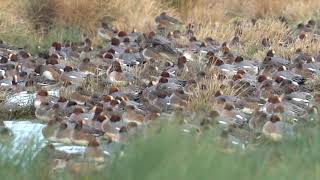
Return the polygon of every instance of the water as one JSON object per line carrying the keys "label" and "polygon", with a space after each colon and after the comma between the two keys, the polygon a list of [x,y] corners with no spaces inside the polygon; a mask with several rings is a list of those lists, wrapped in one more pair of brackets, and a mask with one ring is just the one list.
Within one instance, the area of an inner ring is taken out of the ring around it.
{"label": "water", "polygon": [[[9,158],[26,151],[33,152],[34,158],[48,142],[42,134],[42,130],[46,125],[28,120],[24,121],[4,121],[5,126],[9,128],[13,133],[13,138],[8,143],[8,147],[10,147],[11,153],[7,155]],[[87,148],[85,146],[67,145],[60,143],[52,143],[55,147],[56,150],[70,154],[83,154]],[[110,152],[114,151],[116,145],[106,145],[108,146],[103,146],[105,155],[110,155]],[[0,144],[0,150],[1,148],[1,142]]]}

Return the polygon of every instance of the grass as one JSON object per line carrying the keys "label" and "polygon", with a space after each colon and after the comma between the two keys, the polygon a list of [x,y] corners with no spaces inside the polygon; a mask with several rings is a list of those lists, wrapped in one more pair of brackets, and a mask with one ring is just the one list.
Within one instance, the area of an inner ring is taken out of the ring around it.
{"label": "grass", "polygon": [[[98,44],[102,42],[95,37],[96,29],[103,22],[112,23],[117,29],[131,31],[135,29],[142,32],[147,32],[155,29],[154,18],[163,11],[175,16],[187,23],[192,23],[196,25],[196,36],[201,39],[211,37],[222,42],[229,42],[235,35],[236,31],[241,30],[240,45],[231,48],[247,58],[254,59],[263,59],[268,48],[261,46],[262,38],[269,38],[272,43],[272,47],[278,55],[285,57],[292,57],[296,49],[300,48],[314,56],[319,52],[320,41],[313,41],[311,37],[307,37],[304,41],[297,41],[287,46],[282,45],[283,41],[290,35],[290,29],[294,28],[298,23],[307,21],[312,18],[320,23],[320,0],[305,0],[301,1],[289,0],[247,0],[243,1],[235,0],[167,0],[158,1],[154,0],[94,0],[90,1],[82,0],[71,0],[67,1],[59,0],[1,0],[0,7],[0,39],[19,47],[23,47],[29,50],[34,54],[47,50],[53,41],[81,41],[84,34],[92,38]],[[180,131],[174,124],[152,131],[147,138],[141,136],[129,143],[125,150],[125,154],[115,154],[108,164],[107,168],[99,172],[90,172],[78,174],[69,169],[56,174],[51,173],[49,153],[45,150],[33,160],[32,152],[27,150],[12,158],[6,158],[4,154],[10,154],[12,146],[0,144],[0,175],[6,179],[158,179],[259,179],[263,180],[276,179],[320,179],[318,154],[320,147],[318,140],[320,136],[318,126],[308,122],[298,128],[297,135],[278,143],[263,141],[258,143],[252,142],[245,151],[239,148],[225,147],[224,140],[220,135],[222,131],[216,128],[200,133],[186,134]],[[215,109],[208,104],[209,97],[219,89],[221,85],[214,74],[201,82],[208,86],[204,89],[197,87],[193,89],[194,96],[187,107],[192,111],[208,112]],[[84,83],[85,90],[90,94],[94,94],[99,84],[88,78],[89,83]],[[242,93],[237,89],[227,88],[223,90],[225,95],[237,95]],[[319,92],[319,77],[307,83],[311,87]],[[199,70],[200,64],[191,64],[191,72],[194,77]],[[284,24],[279,20],[279,16],[287,18],[288,24]],[[0,101],[4,100],[7,92],[1,90]],[[0,108],[1,118],[10,115]],[[252,26],[251,19],[257,19],[256,25]],[[17,113],[34,111],[27,109]],[[67,89],[65,94],[71,93]]]}
{"label": "grass", "polygon": [[[58,0],[21,0],[17,1],[7,0],[2,0],[0,18],[0,38],[8,42],[21,47],[27,46],[35,53],[47,48],[52,42],[52,37],[58,40],[70,39],[80,41],[83,33],[93,38],[95,43],[100,41],[95,37],[96,29],[103,21],[112,24],[117,28],[121,30],[131,31],[135,29],[142,32],[146,32],[155,29],[154,18],[161,12],[165,11],[183,20],[187,23],[192,23],[196,25],[196,36],[201,39],[208,37],[212,37],[222,42],[231,40],[235,34],[235,30],[240,28],[243,32],[240,40],[243,45],[236,49],[245,56],[253,58],[260,58],[265,53],[265,49],[261,44],[262,37],[269,37],[273,43],[273,48],[281,55],[287,57],[299,47],[314,53],[319,46],[319,42],[295,43],[290,47],[282,47],[278,42],[282,42],[288,33],[288,28],[283,25],[278,19],[280,16],[286,18],[290,27],[295,27],[298,23],[307,21],[312,18],[318,21],[320,5],[319,1],[315,0],[305,0],[301,1],[287,0],[280,1],[276,0],[265,1],[263,0],[247,0],[243,1],[233,0],[197,0],[193,1],[189,0],[164,0],[160,1],[150,0],[125,1],[121,0],[112,1],[108,0],[95,0],[91,1],[79,0],[72,0],[68,1]],[[248,26],[253,18],[258,19],[258,26]],[[243,22],[241,26],[233,22]],[[56,34],[61,34],[62,38],[56,37]]]}
{"label": "grass", "polygon": [[35,118],[34,114],[35,110],[32,102],[30,105],[21,107],[14,108],[12,111],[8,110],[4,103],[0,103],[0,120],[4,120],[21,119],[31,119]]}
{"label": "grass", "polygon": [[219,144],[219,135],[217,139],[213,132],[204,133],[201,138],[184,135],[175,129],[168,129],[146,140],[139,140],[132,145],[128,147],[127,152],[128,154],[123,157],[116,160],[110,170],[112,179],[239,179],[267,179],[315,179],[319,178],[319,170],[317,156],[319,148],[317,141],[319,134],[316,129],[306,133],[303,137],[298,136],[283,143],[274,143],[268,142],[252,147],[248,147],[247,151],[237,150],[232,153],[223,150]]}
{"label": "grass", "polygon": [[192,134],[184,133],[171,122],[169,127],[165,122],[162,127],[150,130],[147,137],[140,136],[126,146],[124,154],[119,152],[115,154],[109,162],[107,167],[101,171],[75,174],[67,170],[56,173],[52,173],[49,165],[51,161],[48,161],[48,153],[45,148],[36,158],[32,159],[32,152],[27,150],[11,159],[9,159],[2,155],[10,152],[10,147],[1,145],[0,150],[2,156],[0,156],[0,174],[7,179],[70,179],[74,178],[81,179],[138,179],[140,180],[147,179],[236,179],[240,180],[244,179],[259,179],[263,180],[278,179],[318,179],[320,175],[318,155],[320,148],[318,141],[320,135],[319,127],[309,123],[300,126],[297,135],[293,137],[289,137],[284,141],[278,143],[266,141],[251,144],[244,150],[236,146],[232,147],[227,147],[223,146],[224,139],[221,135],[221,130],[215,128],[198,134]]}

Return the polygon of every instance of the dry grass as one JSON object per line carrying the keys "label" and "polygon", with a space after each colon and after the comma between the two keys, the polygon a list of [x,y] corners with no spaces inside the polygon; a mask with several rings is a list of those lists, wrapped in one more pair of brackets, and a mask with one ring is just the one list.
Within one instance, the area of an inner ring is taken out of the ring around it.
{"label": "dry grass", "polygon": [[174,15],[174,10],[161,3],[160,1],[154,0],[138,0],[134,1],[126,0],[127,1],[119,0],[115,0],[108,4],[108,6],[111,6],[114,10],[116,16],[114,16],[116,19],[114,25],[120,29],[126,30],[130,31],[135,28],[139,31],[145,32],[149,31],[155,27],[154,22],[154,18],[162,12],[165,11],[169,14]]}
{"label": "dry grass", "polygon": [[308,88],[312,89],[315,94],[319,94],[320,92],[320,76],[318,76],[314,78],[307,81],[307,83],[306,83]]}
{"label": "dry grass", "polygon": [[117,28],[130,31],[136,29],[139,31],[148,31],[154,28],[154,17],[164,11],[165,11],[173,15],[175,10],[156,0],[139,0],[133,1],[113,0],[115,1],[107,0],[94,0],[90,1],[84,0],[20,0],[16,1],[10,0],[2,0],[3,2],[0,8],[4,8],[7,14],[18,19],[13,22],[20,20],[28,23],[34,30],[47,31],[50,27],[58,24],[60,26],[69,26],[78,27],[88,34],[95,35],[97,27],[103,22],[113,23]]}
{"label": "dry grass", "polygon": [[10,90],[8,88],[4,87],[0,87],[0,103],[1,103],[5,101],[7,96],[10,94]]}
{"label": "dry grass", "polygon": [[[96,31],[96,27],[102,22],[109,22],[119,29],[130,31],[134,29],[144,32],[150,31],[155,28],[154,19],[159,13],[164,11],[181,18],[187,23],[191,22],[197,25],[196,35],[202,39],[209,36],[221,41],[228,41],[234,36],[237,25],[232,22],[239,21],[246,21],[248,24],[252,18],[256,18],[261,19],[259,26],[251,27],[250,26],[242,27],[243,32],[242,42],[247,44],[239,50],[246,55],[254,55],[254,57],[259,57],[261,53],[260,42],[260,37],[269,36],[275,43],[275,47],[282,49],[276,45],[277,42],[281,41],[287,30],[277,19],[280,16],[286,17],[290,23],[296,23],[305,21],[313,17],[317,18],[320,13],[320,1],[316,0],[305,0],[301,1],[289,0],[247,0],[243,1],[235,0],[166,0],[159,1],[153,0],[138,0],[134,1],[128,0],[94,0],[90,1],[82,0],[71,0],[67,1],[61,0],[21,0],[17,1],[9,0],[2,0],[0,7],[1,13],[5,19],[6,23],[1,22],[1,31],[14,29],[17,39],[22,39],[24,34],[29,35],[33,33],[32,29],[39,29],[39,26],[49,27],[58,25],[64,27],[70,26],[79,28],[88,34],[94,36]],[[0,37],[11,38],[4,35],[6,33],[0,32]],[[279,51],[285,53],[284,49]],[[7,23],[7,27],[2,25]]]}
{"label": "dry grass", "polygon": [[220,90],[222,90],[223,94],[227,96],[229,95],[232,96],[238,96],[242,94],[245,90],[243,87],[238,87],[236,88],[225,84],[221,82],[222,81],[218,79],[218,73],[214,76],[201,80],[197,86],[192,90],[192,96],[191,96],[187,106],[187,109],[191,111],[192,112],[209,112],[213,110],[215,110],[214,102],[212,101],[215,93]]}

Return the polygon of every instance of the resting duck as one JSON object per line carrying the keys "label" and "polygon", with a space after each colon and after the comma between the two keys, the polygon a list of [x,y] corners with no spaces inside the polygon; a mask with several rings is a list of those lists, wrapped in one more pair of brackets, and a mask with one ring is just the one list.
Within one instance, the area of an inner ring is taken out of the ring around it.
{"label": "resting duck", "polygon": [[85,58],[81,61],[83,62],[79,65],[79,70],[84,73],[86,74],[90,74],[94,75],[95,74],[97,70],[97,66],[93,63],[91,61],[89,58]]}
{"label": "resting duck", "polygon": [[88,133],[83,130],[83,125],[81,120],[80,122],[76,123],[76,124],[72,132],[71,137],[72,143],[79,145],[88,145],[90,141],[95,138],[94,136]]}
{"label": "resting duck", "polygon": [[272,114],[276,112],[277,107],[282,105],[282,100],[279,96],[275,95],[271,95],[268,99],[268,101],[264,106],[263,108],[264,112],[269,113],[267,114]]}
{"label": "resting duck", "polygon": [[162,12],[160,15],[155,18],[155,22],[159,25],[157,26],[163,26],[164,28],[168,28],[173,26],[174,25],[182,25],[183,23],[177,19],[170,16],[168,16],[166,12]]}
{"label": "resting duck", "polygon": [[110,67],[107,71],[108,77],[108,81],[114,84],[127,84],[128,80],[133,80],[133,76],[126,72],[123,72],[121,65],[118,61],[114,61]]}
{"label": "resting duck", "polygon": [[265,112],[258,110],[254,113],[254,114],[249,121],[249,128],[256,131],[261,131],[263,126],[268,120],[268,116]]}
{"label": "resting duck", "polygon": [[233,65],[234,63],[235,68],[243,70],[248,71],[250,74],[255,75],[258,73],[258,68],[255,63],[254,61],[244,60],[245,59],[241,56],[237,56],[235,59]]}
{"label": "resting duck", "polygon": [[73,84],[80,85],[83,81],[86,76],[86,74],[81,72],[78,72],[74,71],[72,67],[70,66],[65,66],[65,69],[64,67],[63,72],[60,77],[60,80],[64,82],[71,82]]}
{"label": "resting duck", "polygon": [[48,102],[42,102],[39,107],[36,108],[35,113],[36,118],[43,121],[48,122],[53,119],[57,117],[59,113],[59,105],[57,104],[55,104],[51,107]]}
{"label": "resting duck", "polygon": [[125,109],[125,111],[123,115],[122,116],[124,122],[126,123],[131,122],[135,122],[139,124],[143,123],[145,118],[145,116],[143,112],[141,111],[137,111],[135,107],[136,106],[128,105],[127,105]]}
{"label": "resting duck", "polygon": [[58,70],[53,66],[46,66],[46,67],[43,71],[42,76],[46,79],[52,81],[59,81],[60,79],[60,75],[61,77],[60,71]]}
{"label": "resting duck", "polygon": [[[80,89],[77,91],[73,92],[70,96],[70,100],[75,102],[79,105],[85,105],[85,103],[91,98],[87,96],[80,93],[81,92],[81,89]],[[80,92],[78,92],[79,90]]]}
{"label": "resting duck", "polygon": [[36,109],[40,107],[42,103],[47,103],[49,102],[48,95],[49,95],[47,90],[39,90],[36,95],[36,97],[34,101],[34,106]]}
{"label": "resting duck", "polygon": [[263,134],[267,137],[271,139],[271,140],[278,141],[282,139],[282,134],[281,127],[280,129],[279,123],[281,119],[278,115],[271,115],[270,119],[264,125],[262,129]]}

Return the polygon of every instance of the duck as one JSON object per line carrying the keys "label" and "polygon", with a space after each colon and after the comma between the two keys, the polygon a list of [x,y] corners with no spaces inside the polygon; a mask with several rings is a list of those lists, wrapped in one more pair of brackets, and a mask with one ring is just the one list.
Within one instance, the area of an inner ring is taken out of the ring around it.
{"label": "duck", "polygon": [[56,135],[52,139],[57,141],[55,142],[59,142],[65,144],[71,144],[73,143],[72,139],[73,131],[74,131],[70,124],[69,124],[65,122],[61,122],[58,129],[54,134]]}
{"label": "duck", "polygon": [[112,114],[109,119],[110,120],[105,122],[102,124],[107,123],[109,123],[112,128],[112,129],[116,129],[119,130],[125,123],[123,122],[122,115],[116,114]]}
{"label": "duck", "polygon": [[57,104],[55,104],[51,107],[48,102],[42,102],[40,105],[40,107],[36,108],[35,113],[35,115],[37,119],[42,121],[49,122],[49,121],[57,116],[58,116],[59,110],[59,105]]}
{"label": "duck", "polygon": [[277,115],[271,115],[271,116],[267,122],[263,125],[262,132],[266,137],[272,139],[270,140],[278,141],[282,140],[283,137],[281,129],[279,125],[279,123],[281,120],[281,118]]}
{"label": "duck", "polygon": [[133,48],[128,48],[126,49],[125,49],[124,53],[119,55],[119,60],[121,63],[122,64],[127,65],[125,66],[133,67],[139,64],[141,63],[139,62],[142,62],[140,54],[137,49]]}
{"label": "duck", "polygon": [[272,78],[281,77],[281,78],[290,80],[298,84],[299,85],[300,85],[304,84],[306,80],[305,79],[304,77],[289,70],[284,66],[280,66],[278,69],[278,71],[273,73]]}
{"label": "duck", "polygon": [[81,47],[80,59],[87,59],[87,58],[89,59],[93,57],[93,48],[87,45],[85,44],[87,43],[84,43],[84,47],[82,49]]}
{"label": "duck", "polygon": [[96,72],[98,67],[93,63],[91,61],[89,58],[84,58],[82,61],[82,63],[80,63],[79,68],[80,71],[86,74],[96,75],[95,74]]}
{"label": "duck", "polygon": [[173,106],[177,105],[181,107],[183,107],[187,106],[188,97],[190,96],[189,94],[185,93],[186,92],[182,89],[178,90],[175,90],[175,92],[171,94],[169,98],[169,102],[167,102],[171,105],[175,105]]}
{"label": "duck", "polygon": [[67,82],[71,82],[72,84],[81,85],[81,84],[84,80],[84,79],[86,76],[86,74],[81,72],[78,72],[74,71],[72,67],[70,66],[65,66],[65,69],[64,67],[63,72],[60,77],[60,81]]}
{"label": "duck", "polygon": [[155,113],[159,113],[160,115],[161,111],[161,108],[153,104],[152,101],[147,98],[141,98],[140,102],[141,100],[141,102],[144,106],[144,110],[150,112]]}
{"label": "duck", "polygon": [[72,143],[79,145],[87,146],[91,140],[95,138],[94,136],[88,133],[83,130],[83,125],[81,120],[79,123],[78,121],[72,131],[71,137]]}
{"label": "duck", "polygon": [[125,79],[123,71],[121,65],[118,61],[114,61],[108,70],[107,75],[108,73],[108,78],[109,82],[114,83],[118,83],[118,82],[120,83],[125,81]]}
{"label": "duck", "polygon": [[151,101],[151,105],[152,104],[156,107],[162,111],[164,111],[168,108],[169,98],[165,92],[158,91],[157,93],[157,97],[153,100]]}
{"label": "duck", "polygon": [[241,56],[237,56],[234,60],[234,62],[235,68],[247,71],[251,74],[254,75],[258,74],[258,66],[256,66],[255,62],[247,60],[243,60],[245,59]]}
{"label": "duck", "polygon": [[77,104],[82,106],[86,104],[85,103],[91,98],[89,96],[85,95],[84,95],[78,91],[81,91],[81,88],[78,88],[77,91],[76,91],[72,93],[71,92],[70,99],[70,100],[76,102]]}
{"label": "duck", "polygon": [[267,114],[271,114],[275,112],[277,107],[281,105],[282,105],[282,101],[281,97],[280,97],[277,95],[271,95],[271,97],[270,95],[266,104],[265,104],[263,108],[264,112],[269,113]]}
{"label": "duck", "polygon": [[48,66],[44,69],[46,70],[43,70],[42,76],[46,79],[50,81],[54,81],[56,82],[60,80],[60,75],[61,77],[60,71],[58,70],[53,66]]}
{"label": "duck", "polygon": [[1,119],[0,122],[0,142],[2,142],[3,143],[9,141],[7,140],[12,140],[12,137],[14,137],[14,135],[12,131],[7,127],[5,125],[3,121]]}
{"label": "duck", "polygon": [[53,142],[57,142],[58,141],[57,138],[57,134],[59,130],[60,126],[60,122],[62,122],[62,119],[61,119],[57,117],[54,119],[49,120],[46,126],[42,130],[42,135],[48,140]]}
{"label": "duck", "polygon": [[81,107],[78,107],[74,108],[74,109],[68,120],[70,122],[74,123],[78,123],[82,121],[83,120],[84,120],[83,112],[84,114],[85,110]]}
{"label": "duck", "polygon": [[58,106],[59,104],[59,110],[60,112],[66,109],[66,108],[68,104],[68,100],[64,97],[62,96],[61,95],[57,101]]}
{"label": "duck", "polygon": [[15,65],[13,64],[7,64],[6,67],[5,75],[8,79],[12,80],[14,76],[18,75],[18,72]]}
{"label": "duck", "polygon": [[62,44],[57,42],[53,42],[50,48],[49,49],[49,56],[54,55],[59,55],[60,52],[62,48]]}
{"label": "duck", "polygon": [[107,132],[114,133],[116,130],[112,128],[111,124],[110,119],[111,116],[105,115],[100,115],[95,119],[95,123],[94,125],[98,130],[99,128],[102,132],[106,133]]}
{"label": "duck", "polygon": [[159,25],[158,26],[160,25],[166,28],[167,28],[173,25],[182,25],[183,23],[177,19],[170,16],[168,16],[166,12],[162,12],[160,15],[155,18],[155,22]]}
{"label": "duck", "polygon": [[290,61],[287,59],[281,57],[275,56],[275,51],[273,50],[269,50],[267,53],[267,55],[263,61],[260,65],[260,69],[263,69],[267,66],[275,67],[284,66],[288,67],[290,65]]}
{"label": "duck", "polygon": [[249,128],[252,130],[256,131],[261,132],[262,130],[263,125],[268,121],[268,114],[260,110],[256,110],[252,117],[250,118],[249,123]]}
{"label": "duck", "polygon": [[96,138],[93,138],[88,144],[85,151],[84,155],[85,159],[89,160],[90,161],[97,162],[101,163],[105,161],[104,154],[99,142],[98,142]]}
{"label": "duck", "polygon": [[234,105],[230,103],[225,103],[224,108],[221,113],[220,116],[222,120],[226,123],[230,125],[234,125],[243,126],[247,121],[247,120],[242,113],[237,110],[236,110]]}
{"label": "duck", "polygon": [[36,97],[34,101],[34,106],[36,109],[40,107],[42,103],[47,103],[49,102],[49,98],[48,95],[49,95],[47,90],[39,90],[36,95]]}
{"label": "duck", "polygon": [[[70,120],[71,119],[73,118],[76,121],[74,122],[82,120],[83,121],[90,121],[94,120],[95,116],[99,115],[103,110],[102,108],[98,108],[97,106],[93,106],[89,111],[85,112],[86,111],[82,108],[81,107],[75,108],[74,113],[70,115]],[[72,116],[74,117],[71,118],[71,116]]]}
{"label": "duck", "polygon": [[186,73],[190,70],[188,70],[188,66],[186,65],[187,61],[187,58],[185,56],[181,56],[178,58],[178,62],[175,68],[171,70],[168,70],[169,72],[171,71],[172,74],[177,74],[175,75],[180,76],[184,73]]}
{"label": "duck", "polygon": [[138,124],[142,124],[144,122],[145,116],[144,112],[142,111],[138,111],[135,106],[131,105],[127,105],[125,108],[125,112],[123,113],[122,118],[125,123],[134,122],[136,122]]}

